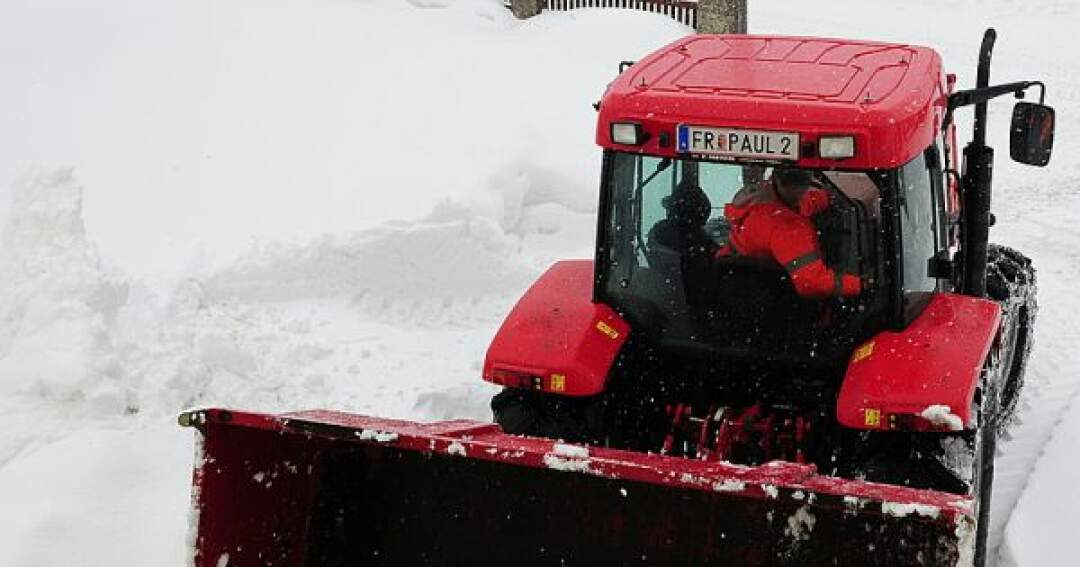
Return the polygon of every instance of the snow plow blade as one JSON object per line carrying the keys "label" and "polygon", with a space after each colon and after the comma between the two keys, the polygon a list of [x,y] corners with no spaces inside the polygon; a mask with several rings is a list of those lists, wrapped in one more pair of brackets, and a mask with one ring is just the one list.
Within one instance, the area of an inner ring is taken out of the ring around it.
{"label": "snow plow blade", "polygon": [[593,447],[563,445],[550,440],[506,435],[497,426],[468,420],[423,424],[323,411],[271,415],[212,409],[185,412],[179,422],[201,431],[194,477],[194,566],[199,567],[243,566],[446,565],[962,565],[970,563],[975,531],[971,500],[948,494],[816,475],[814,466],[777,462],[755,468]]}

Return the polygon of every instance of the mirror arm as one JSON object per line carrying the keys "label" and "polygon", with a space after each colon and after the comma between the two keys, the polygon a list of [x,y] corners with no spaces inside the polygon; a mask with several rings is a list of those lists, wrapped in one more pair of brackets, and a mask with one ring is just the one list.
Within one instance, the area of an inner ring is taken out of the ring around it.
{"label": "mirror arm", "polygon": [[988,87],[963,90],[952,93],[948,98],[946,113],[942,125],[943,132],[952,122],[954,111],[958,108],[983,103],[995,98],[1008,94],[1015,94],[1017,98],[1023,98],[1027,88],[1036,87],[1040,88],[1039,104],[1043,105],[1045,100],[1046,88],[1044,83],[1040,81],[1021,81]]}
{"label": "mirror arm", "polygon": [[1035,86],[1040,87],[1040,105],[1045,97],[1045,85],[1040,81],[1022,81],[987,87],[957,91],[948,97],[947,113],[951,114],[957,108],[981,103],[1008,94],[1016,94],[1018,98],[1022,98],[1026,89]]}

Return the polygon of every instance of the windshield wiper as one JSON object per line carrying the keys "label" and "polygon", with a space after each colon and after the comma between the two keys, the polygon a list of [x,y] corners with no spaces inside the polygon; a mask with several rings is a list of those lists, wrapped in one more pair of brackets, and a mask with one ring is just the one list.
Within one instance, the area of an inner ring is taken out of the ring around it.
{"label": "windshield wiper", "polygon": [[649,176],[639,183],[638,188],[638,193],[646,185],[654,179],[657,175],[665,170],[672,164],[672,158],[663,158],[658,164],[654,172],[649,175]]}
{"label": "windshield wiper", "polygon": [[656,169],[647,177],[640,181],[635,190],[634,205],[635,203],[635,220],[634,218],[636,237],[637,251],[643,254],[647,251],[642,233],[641,221],[642,203],[642,191],[645,185],[649,183],[659,174],[667,169],[672,163],[672,158],[663,158],[657,165]]}

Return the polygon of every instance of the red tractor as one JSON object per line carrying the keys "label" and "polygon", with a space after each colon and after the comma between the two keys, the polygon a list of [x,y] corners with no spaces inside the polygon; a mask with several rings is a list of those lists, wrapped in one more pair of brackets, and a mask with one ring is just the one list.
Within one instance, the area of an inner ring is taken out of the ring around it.
{"label": "red tractor", "polygon": [[[625,63],[599,103],[598,144],[604,148],[595,259],[558,262],[533,285],[508,316],[489,349],[482,377],[505,388],[491,402],[497,426],[472,422],[416,424],[319,411],[274,416],[205,409],[180,416],[205,434],[196,476],[197,565],[227,565],[470,564],[961,565],[984,565],[995,438],[1016,407],[1036,313],[1034,272],[1028,259],[1013,249],[988,245],[992,152],[985,142],[987,100],[1039,88],[1040,104],[1018,102],[1012,115],[1011,156],[1022,163],[1046,165],[1053,139],[1053,110],[1040,103],[1046,87],[1037,81],[988,86],[993,30],[984,37],[976,88],[958,91],[934,50],[917,46],[819,38],[691,35],[662,48],[637,63]],[[953,111],[975,105],[975,135],[959,162]]]}

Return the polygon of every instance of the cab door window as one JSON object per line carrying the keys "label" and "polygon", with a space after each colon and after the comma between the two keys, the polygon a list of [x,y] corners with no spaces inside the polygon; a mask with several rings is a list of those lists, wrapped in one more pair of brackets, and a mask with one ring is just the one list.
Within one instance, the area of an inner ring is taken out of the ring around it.
{"label": "cab door window", "polygon": [[901,283],[903,302],[903,310],[906,315],[918,310],[929,299],[929,295],[938,289],[938,280],[929,275],[929,261],[939,252],[943,243],[943,221],[942,214],[944,207],[940,178],[934,180],[934,175],[940,175],[940,168],[935,166],[937,148],[932,146],[925,152],[921,153],[900,170],[899,210],[902,244],[900,253],[902,266]]}

